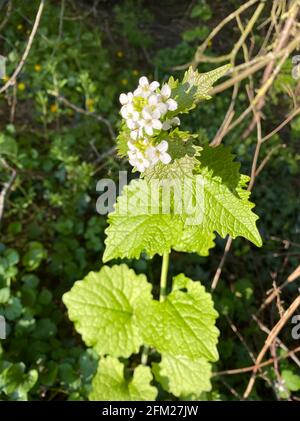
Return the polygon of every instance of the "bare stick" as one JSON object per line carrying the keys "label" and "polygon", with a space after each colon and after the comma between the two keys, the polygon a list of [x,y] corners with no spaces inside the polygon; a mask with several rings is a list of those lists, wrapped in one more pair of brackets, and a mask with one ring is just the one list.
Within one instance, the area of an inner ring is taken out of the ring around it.
{"label": "bare stick", "polygon": [[[300,277],[300,265],[299,265],[280,286],[278,287],[278,291],[280,292],[289,284],[293,282]],[[258,313],[260,312],[270,304],[276,297],[276,291],[272,290],[273,291],[269,294],[260,307],[258,311]]]}
{"label": "bare stick", "polygon": [[284,121],[271,132],[267,135],[262,138],[262,142],[264,142],[266,141],[278,132],[291,121],[294,117],[300,113],[300,107],[299,107],[293,111]]}
{"label": "bare stick", "polygon": [[67,99],[56,92],[52,91],[47,92],[56,98],[57,98],[57,100],[73,110],[78,113],[95,118],[96,119],[106,125],[112,139],[115,139],[116,136],[111,124],[108,119],[105,118],[95,113],[91,112],[88,111],[72,103]]}
{"label": "bare stick", "polygon": [[216,372],[212,374],[213,376],[226,375],[234,375],[248,372],[252,372],[255,368],[257,370],[264,367],[274,363],[274,361],[279,361],[299,352],[300,350],[300,346],[299,346],[283,355],[280,356],[275,358],[271,358],[263,362],[258,365],[254,365],[237,369],[223,370],[225,371]]}
{"label": "bare stick", "polygon": [[194,59],[193,64],[194,68],[201,60],[204,52],[211,41],[219,32],[225,25],[242,13],[257,2],[259,0],[250,0],[244,4],[236,10],[230,14],[217,25],[209,35],[202,45],[198,47]]}
{"label": "bare stick", "polygon": [[262,161],[259,166],[256,170],[255,173],[255,177],[257,177],[264,168],[266,164],[267,164],[271,157],[277,150],[282,148],[286,148],[286,144],[281,144],[276,146],[269,151],[267,155]]}
{"label": "bare stick", "polygon": [[[12,171],[11,175],[8,181],[4,184],[2,189],[0,193],[0,221],[2,220],[4,209],[5,199],[8,193],[11,188],[16,177],[16,171],[13,169],[11,169]],[[4,160],[1,160],[2,163],[5,167],[10,168],[6,163]]]}
{"label": "bare stick", "polygon": [[217,286],[219,280],[223,269],[223,267],[226,261],[226,259],[231,247],[233,239],[229,236],[227,240],[222,258],[215,274],[212,282],[211,289],[214,290]]}
{"label": "bare stick", "polygon": [[255,382],[257,367],[261,362],[265,354],[279,333],[291,316],[293,314],[300,304],[300,294],[293,302],[290,306],[284,313],[283,315],[271,331],[267,339],[256,360],[255,367],[253,370],[253,372],[243,396],[246,400],[250,394],[253,388]]}
{"label": "bare stick", "polygon": [[2,93],[7,90],[7,88],[14,84],[18,75],[22,69],[24,65],[29,53],[35,36],[39,25],[42,13],[44,6],[45,0],[41,0],[36,16],[35,21],[26,46],[25,50],[21,59],[18,65],[12,75],[2,88],[0,89],[0,93]]}
{"label": "bare stick", "polygon": [[[299,9],[299,6],[296,1],[291,8],[289,17],[286,21],[274,52],[275,54],[282,50],[287,42],[289,38],[293,25]],[[266,67],[263,75],[261,84],[262,86],[267,83],[267,82],[271,76],[273,69],[275,65],[275,60],[272,60]],[[265,101],[265,94],[260,97],[260,98],[256,106],[258,112],[264,107]],[[243,138],[246,138],[250,133],[252,131],[255,124],[254,118],[249,127],[243,135]]]}

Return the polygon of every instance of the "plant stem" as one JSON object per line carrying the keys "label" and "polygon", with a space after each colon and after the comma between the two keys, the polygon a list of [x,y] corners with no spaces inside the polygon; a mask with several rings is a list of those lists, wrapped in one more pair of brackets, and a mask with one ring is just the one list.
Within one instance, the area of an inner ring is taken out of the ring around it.
{"label": "plant stem", "polygon": [[[169,252],[168,254],[167,252],[163,254],[162,263],[161,275],[160,280],[160,292],[159,301],[162,302],[164,301],[166,297],[167,277],[169,262]],[[147,365],[148,360],[149,348],[146,344],[145,346],[144,344],[143,349],[141,356],[141,362],[143,365]]]}
{"label": "plant stem", "polygon": [[161,303],[162,302],[165,300],[166,296],[167,281],[167,277],[169,262],[169,254],[170,253],[166,252],[163,254],[162,265],[160,283],[160,295],[159,299]]}
{"label": "plant stem", "polygon": [[141,356],[141,362],[143,365],[147,365],[148,359],[149,348],[146,344],[145,346],[144,344],[143,349]]}

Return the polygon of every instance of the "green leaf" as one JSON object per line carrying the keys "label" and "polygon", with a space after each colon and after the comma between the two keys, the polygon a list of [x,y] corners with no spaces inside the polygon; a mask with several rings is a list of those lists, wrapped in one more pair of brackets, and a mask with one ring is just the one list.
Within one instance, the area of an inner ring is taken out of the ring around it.
{"label": "green leaf", "polygon": [[10,288],[6,287],[4,288],[0,288],[0,304],[4,304],[4,303],[8,302],[8,301],[10,297]]}
{"label": "green leaf", "polygon": [[151,303],[151,285],[147,283],[145,275],[136,275],[134,271],[124,265],[110,267],[105,266],[98,272],[91,272],[81,281],[76,281],[70,292],[64,294],[63,300],[67,307],[70,319],[75,323],[76,330],[81,334],[86,344],[95,348],[99,355],[109,354],[113,356],[129,357],[133,353],[137,353],[143,342],[137,320],[139,315],[143,313],[143,308]]}
{"label": "green leaf", "polygon": [[[105,242],[106,246],[105,252],[103,258],[103,262],[119,257],[138,258],[144,250],[151,258],[155,253],[162,254],[170,250],[172,245],[180,236],[182,225],[181,217],[179,215],[165,214],[161,214],[161,206],[158,204],[157,214],[151,211],[151,199],[154,195],[151,192],[151,185],[144,180],[133,180],[129,185],[125,187],[121,196],[119,196],[114,212],[109,215],[108,220],[110,225],[106,231],[107,237]],[[156,186],[154,182],[153,188]],[[159,202],[155,201],[155,205]]]}
{"label": "green leaf", "polygon": [[18,149],[16,141],[11,137],[5,134],[1,133],[0,136],[0,156],[2,155],[7,156],[10,158],[12,158],[16,156],[18,151]]}
{"label": "green leaf", "polygon": [[118,155],[121,157],[125,157],[127,154],[128,150],[128,146],[127,144],[130,139],[130,131],[125,123],[123,123],[120,131],[119,134],[116,139],[117,151]]}
{"label": "green leaf", "polygon": [[32,271],[38,268],[44,258],[45,259],[47,256],[47,251],[41,243],[36,241],[31,241],[28,246],[28,250],[23,257],[22,260],[23,265],[25,266],[27,271]]}
{"label": "green leaf", "polygon": [[180,82],[171,77],[168,82],[172,90],[172,97],[177,101],[178,107],[174,112],[170,113],[170,116],[176,115],[182,113],[186,113],[190,110],[195,107],[197,103],[203,100],[207,100],[211,98],[209,92],[214,84],[220,77],[224,76],[231,65],[225,65],[211,71],[204,73],[200,73],[191,67],[185,72],[182,82]]}
{"label": "green leaf", "polygon": [[294,373],[293,371],[289,370],[283,370],[281,374],[283,381],[284,379],[285,385],[290,391],[295,392],[300,390],[300,376]]}
{"label": "green leaf", "polygon": [[203,220],[202,223],[198,225],[192,226],[194,225],[185,226],[181,236],[178,242],[173,245],[173,249],[177,251],[182,252],[196,253],[202,256],[209,256],[209,250],[215,246],[215,235],[212,228],[205,223]]}
{"label": "green leaf", "polygon": [[18,318],[22,314],[23,310],[23,308],[21,302],[19,298],[14,296],[11,296],[9,299],[8,303],[6,305],[4,313],[5,317],[9,320],[14,320]]}
{"label": "green leaf", "polygon": [[173,291],[169,294],[164,302],[152,301],[151,305],[147,306],[143,315],[144,324],[143,335],[146,344],[157,349],[160,353],[172,356],[184,356],[193,360],[204,358],[211,361],[215,361],[219,358],[216,346],[219,332],[215,325],[215,321],[218,315],[213,307],[213,303],[210,294],[205,292],[204,287],[198,282],[194,282],[182,274],[177,276],[173,280]]}
{"label": "green leaf", "polygon": [[184,41],[189,42],[196,40],[204,40],[209,34],[210,30],[208,26],[203,25],[203,26],[196,27],[191,29],[189,29],[183,32],[182,37]]}
{"label": "green leaf", "polygon": [[240,162],[234,161],[235,155],[231,154],[230,148],[221,145],[214,148],[209,146],[205,146],[199,153],[198,159],[199,161],[199,166],[201,174],[207,178],[211,178],[225,185],[230,189],[234,191],[238,187],[240,180],[241,176],[239,172],[240,168]]}
{"label": "green leaf", "polygon": [[[168,251],[172,248],[178,251],[195,252],[203,256],[208,255],[209,249],[213,247],[216,231],[222,238],[229,234],[234,238],[242,236],[253,242],[256,246],[261,246],[262,241],[256,226],[257,215],[252,212],[254,204],[249,201],[250,192],[245,190],[249,177],[239,174],[240,163],[233,161],[234,157],[227,148],[221,146],[217,148],[207,147],[200,151],[199,147],[195,147],[193,156],[187,154],[168,165],[158,163],[155,167],[148,169],[144,174],[145,180],[133,180],[118,199],[115,212],[109,215],[109,226],[107,230],[106,249],[104,255],[104,261],[119,257],[138,258],[143,251],[151,257],[156,253],[161,254]],[[165,194],[167,186],[181,201],[181,209],[171,196],[170,212],[162,212],[163,204],[167,203],[169,195]],[[189,214],[188,209],[189,204],[194,207],[194,214]],[[156,185],[161,185],[159,195],[154,193]],[[150,207],[156,203],[156,212]]]}
{"label": "green leaf", "polygon": [[25,366],[23,363],[19,363],[13,364],[5,361],[0,363],[0,390],[2,390],[13,400],[27,400],[27,394],[30,389],[34,386],[38,378],[38,372],[35,370],[31,370],[27,373],[25,373]]}
{"label": "green leaf", "polygon": [[16,250],[12,249],[6,249],[4,253],[4,257],[8,260],[9,265],[15,265],[19,262],[20,258],[18,252]]}
{"label": "green leaf", "polygon": [[201,255],[208,255],[209,249],[214,246],[215,231],[222,237],[224,237],[229,234],[234,238],[241,236],[246,238],[259,247],[263,244],[256,226],[257,215],[252,212],[254,204],[249,201],[250,192],[246,190],[249,177],[244,175],[239,174],[240,163],[233,161],[234,157],[229,150],[222,145],[216,148],[206,147],[201,151],[197,157],[199,164],[195,166],[194,171],[200,173],[203,178],[203,216],[201,224],[185,226],[183,233],[178,243],[173,248],[178,251],[195,252]]}
{"label": "green leaf", "polygon": [[178,397],[182,397],[190,395],[194,395],[199,396],[202,392],[211,390],[211,384],[210,380],[211,374],[211,364],[205,359],[201,358],[193,360],[184,356],[174,356],[163,354],[161,362],[159,364],[153,363],[153,371],[156,379],[161,385],[167,391]]}
{"label": "green leaf", "polygon": [[223,238],[228,234],[235,238],[239,236],[245,237],[259,247],[263,244],[259,233],[256,227],[256,221],[259,217],[251,211],[254,205],[246,199],[243,200],[238,197],[223,184],[210,179],[204,179],[204,200],[203,219],[200,225],[191,225],[185,228],[184,234],[179,242],[173,246],[175,250],[182,251],[197,252],[202,255],[203,251],[207,251],[207,248],[213,246],[214,230]]}
{"label": "green leaf", "polygon": [[157,395],[157,389],[150,384],[153,378],[149,367],[143,366],[139,366],[135,368],[132,378],[128,380],[124,378],[124,366],[117,358],[107,357],[101,359],[97,373],[92,384],[93,389],[89,396],[89,399],[95,401],[154,401]]}
{"label": "green leaf", "polygon": [[204,21],[205,21],[209,20],[212,16],[212,12],[210,6],[206,4],[206,2],[205,1],[195,5],[193,8],[190,15],[191,18],[199,18]]}

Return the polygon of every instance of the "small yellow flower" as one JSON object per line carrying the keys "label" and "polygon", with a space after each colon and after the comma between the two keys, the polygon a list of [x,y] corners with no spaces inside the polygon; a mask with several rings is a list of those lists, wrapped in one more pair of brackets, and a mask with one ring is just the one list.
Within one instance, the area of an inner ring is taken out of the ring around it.
{"label": "small yellow flower", "polygon": [[42,67],[40,64],[35,64],[34,69],[36,72],[40,72]]}
{"label": "small yellow flower", "polygon": [[139,75],[139,71],[135,69],[132,71],[132,73],[134,76],[138,76]]}
{"label": "small yellow flower", "polygon": [[121,80],[121,84],[125,86],[128,84],[128,80],[125,78]]}
{"label": "small yellow flower", "polygon": [[21,82],[20,82],[17,87],[18,87],[18,90],[23,91],[24,91],[26,87],[25,83]]}
{"label": "small yellow flower", "polygon": [[119,50],[119,52],[118,50],[116,54],[118,58],[122,58],[124,55],[123,51]]}
{"label": "small yellow flower", "polygon": [[91,112],[95,111],[94,110],[94,103],[95,103],[94,99],[90,98],[87,98],[86,101],[86,108]]}
{"label": "small yellow flower", "polygon": [[18,24],[17,26],[17,30],[21,31],[23,29],[23,25],[22,24]]}
{"label": "small yellow flower", "polygon": [[4,75],[2,78],[4,82],[7,82],[9,80],[9,76],[8,75]]}
{"label": "small yellow flower", "polygon": [[50,111],[53,113],[56,113],[58,110],[58,106],[56,104],[52,104],[50,107]]}

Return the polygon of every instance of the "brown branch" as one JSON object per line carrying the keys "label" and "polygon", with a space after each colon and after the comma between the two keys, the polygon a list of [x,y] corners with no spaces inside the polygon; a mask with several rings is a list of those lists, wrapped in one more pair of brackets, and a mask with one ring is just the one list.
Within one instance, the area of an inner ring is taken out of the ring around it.
{"label": "brown branch", "polygon": [[[249,1],[245,3],[236,10],[230,14],[219,23],[213,30],[202,44],[198,48],[195,54],[195,55],[194,59],[192,63],[195,68],[202,60],[203,56],[203,54],[209,44],[212,40],[220,31],[226,24],[230,22],[246,10],[253,5],[259,1],[257,0],[249,0]],[[222,61],[226,61],[230,57],[230,53],[223,57]],[[208,61],[207,60],[206,56],[204,61]]]}
{"label": "brown branch", "polygon": [[223,255],[215,274],[212,282],[211,289],[213,290],[217,287],[223,268],[226,261],[226,259],[231,247],[233,239],[229,236],[226,243]]}
{"label": "brown branch", "polygon": [[[260,329],[268,335],[271,333],[270,329],[266,326],[254,315],[252,315],[253,320],[255,320],[258,325]],[[277,337],[276,337],[275,341],[280,347],[280,348],[286,352],[289,352],[289,350],[287,346]],[[291,358],[300,369],[300,360],[297,358],[295,354],[291,353]]]}
{"label": "brown branch", "polygon": [[214,376],[229,375],[234,375],[244,373],[251,372],[255,369],[258,370],[275,362],[273,361],[279,361],[297,353],[300,351],[300,346],[290,351],[285,355],[281,355],[281,356],[275,358],[271,358],[257,365],[254,365],[237,369],[231,369],[213,373],[212,375]]}
{"label": "brown branch", "polygon": [[256,377],[257,367],[261,362],[265,354],[275,339],[287,322],[291,316],[293,314],[300,304],[300,294],[293,302],[273,328],[267,338],[264,345],[259,354],[256,360],[255,364],[255,368],[253,369],[253,373],[250,379],[246,389],[243,395],[245,399],[249,396],[253,388],[255,381]]}
{"label": "brown branch", "polygon": [[3,187],[0,193],[0,221],[1,221],[3,216],[4,210],[5,201],[6,197],[12,186],[16,177],[16,170],[15,170],[8,166],[8,164],[2,159],[1,161],[3,165],[7,168],[11,169],[12,171],[11,175],[9,179],[6,183],[4,183]]}
{"label": "brown branch", "polygon": [[299,107],[293,111],[284,121],[271,132],[267,135],[262,138],[262,142],[264,142],[266,141],[278,132],[290,122],[294,117],[300,113],[300,107]]}
{"label": "brown branch", "polygon": [[115,139],[116,135],[111,124],[108,119],[105,118],[93,112],[90,112],[72,103],[67,99],[56,92],[52,91],[48,91],[48,93],[56,98],[57,100],[76,112],[87,116],[92,117],[104,124],[105,124],[109,132],[112,139]]}
{"label": "brown branch", "polygon": [[264,168],[270,159],[271,157],[275,152],[276,151],[281,148],[286,148],[286,144],[280,144],[271,149],[266,156],[262,161],[258,167],[255,172],[255,177],[257,177],[261,172]]}
{"label": "brown branch", "polygon": [[[280,292],[289,284],[293,282],[300,277],[300,264],[289,276],[286,280],[286,281],[282,283],[283,284],[278,287],[278,291]],[[259,313],[269,305],[276,297],[276,291],[272,290],[272,291],[267,297],[262,304],[259,309],[258,312]]]}
{"label": "brown branch", "polygon": [[44,6],[45,0],[41,0],[36,16],[34,24],[28,40],[28,42],[25,49],[21,59],[18,65],[12,75],[2,88],[0,89],[0,93],[3,93],[5,91],[12,85],[16,82],[16,79],[23,67],[30,51],[34,39],[39,25],[42,13]]}
{"label": "brown branch", "polygon": [[[299,5],[295,2],[290,11],[288,19],[286,21],[277,44],[274,51],[275,55],[279,52],[283,50],[289,38],[296,18],[299,10]],[[261,86],[263,86],[267,83],[271,76],[275,65],[275,60],[271,60],[265,69],[262,79]],[[260,112],[263,107],[264,107],[266,100],[265,94],[261,96],[256,106],[257,112]],[[249,136],[253,129],[255,125],[255,119],[253,119],[249,127],[244,133],[242,137],[245,138]]]}

